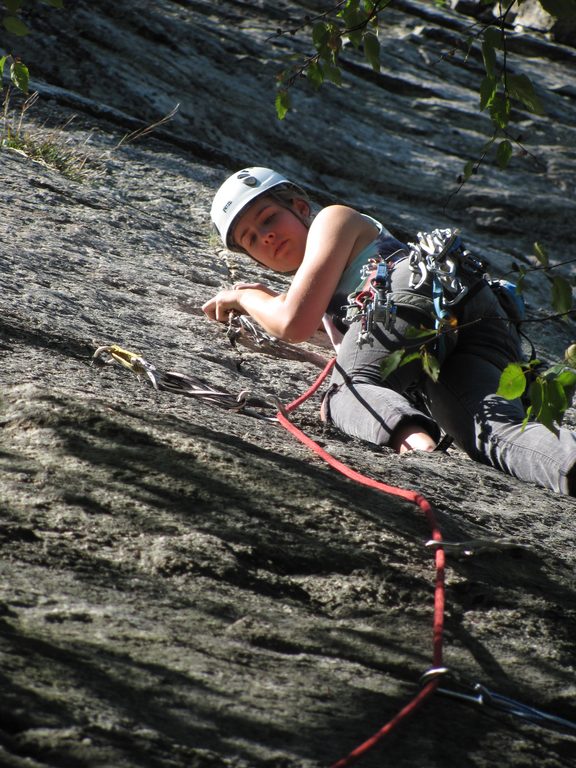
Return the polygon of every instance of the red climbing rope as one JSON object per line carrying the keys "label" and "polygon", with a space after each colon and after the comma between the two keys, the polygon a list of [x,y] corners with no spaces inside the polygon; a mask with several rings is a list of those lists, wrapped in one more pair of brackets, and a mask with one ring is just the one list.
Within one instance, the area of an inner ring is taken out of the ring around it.
{"label": "red climbing rope", "polygon": [[[352,469],[335,458],[293,424],[285,415],[294,410],[316,392],[334,366],[336,359],[332,359],[311,387],[302,395],[277,414],[278,421],[293,435],[305,445],[316,453],[333,468],[353,481],[387,494],[403,498],[417,505],[424,513],[430,526],[433,540],[442,543],[442,536],[436,521],[431,504],[420,493],[388,485],[368,477]],[[437,688],[439,680],[435,679],[423,687],[415,697],[375,734],[345,757],[333,764],[330,768],[344,768],[362,756],[373,747],[399,723],[413,713]],[[435,582],[433,628],[433,667],[442,667],[442,654],[445,594],[444,579],[445,559],[443,547],[437,547],[435,554],[436,577]]]}

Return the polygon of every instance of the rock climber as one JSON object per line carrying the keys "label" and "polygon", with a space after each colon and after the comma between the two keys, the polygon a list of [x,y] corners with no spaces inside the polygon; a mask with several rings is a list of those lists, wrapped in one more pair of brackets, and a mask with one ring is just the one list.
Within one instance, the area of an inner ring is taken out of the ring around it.
{"label": "rock climber", "polygon": [[[329,388],[322,405],[323,419],[344,433],[399,452],[435,450],[444,431],[472,458],[518,478],[561,493],[576,495],[576,433],[561,427],[556,434],[534,420],[524,425],[525,409],[520,399],[509,400],[496,394],[503,369],[510,363],[523,359],[518,331],[486,277],[463,265],[461,278],[451,272],[447,282],[443,263],[439,273],[445,290],[438,309],[437,282],[424,266],[426,258],[415,264],[410,249],[374,218],[346,205],[329,205],[316,211],[304,189],[273,169],[252,166],[232,174],[219,188],[212,202],[211,219],[227,249],[244,253],[268,269],[293,276],[286,292],[276,292],[262,283],[240,283],[220,291],[202,306],[209,319],[227,323],[232,312],[247,314],[269,334],[292,343],[307,341],[323,323],[338,353]],[[425,375],[420,354],[382,376],[382,365],[394,354],[410,357],[424,342],[414,329],[444,329],[427,337],[442,342],[438,377]],[[434,250],[428,240],[416,252],[425,257]],[[446,244],[440,237],[440,258]],[[367,306],[372,316],[367,326]]]}

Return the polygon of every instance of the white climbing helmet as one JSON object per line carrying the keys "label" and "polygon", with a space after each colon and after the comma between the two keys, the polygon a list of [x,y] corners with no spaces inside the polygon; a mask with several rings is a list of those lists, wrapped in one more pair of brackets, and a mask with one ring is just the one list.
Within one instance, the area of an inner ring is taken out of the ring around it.
{"label": "white climbing helmet", "polygon": [[237,218],[246,207],[258,197],[280,187],[290,188],[307,200],[307,195],[302,189],[282,175],[268,168],[260,167],[249,167],[235,173],[228,178],[219,188],[213,200],[211,210],[211,219],[225,246],[231,250],[240,250],[233,242],[231,235]]}

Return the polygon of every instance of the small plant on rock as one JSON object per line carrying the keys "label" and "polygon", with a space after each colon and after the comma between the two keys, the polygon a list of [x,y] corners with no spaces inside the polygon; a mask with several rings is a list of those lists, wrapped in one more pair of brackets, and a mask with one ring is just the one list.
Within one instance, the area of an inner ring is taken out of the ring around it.
{"label": "small plant on rock", "polygon": [[18,153],[47,167],[56,170],[69,179],[76,181],[83,181],[88,175],[87,161],[89,157],[83,145],[78,146],[77,142],[73,143],[65,131],[75,117],[71,116],[64,123],[53,128],[35,125],[28,118],[28,112],[38,100],[38,93],[35,92],[25,98],[20,93],[16,93],[8,86],[4,94],[0,119],[0,148]]}

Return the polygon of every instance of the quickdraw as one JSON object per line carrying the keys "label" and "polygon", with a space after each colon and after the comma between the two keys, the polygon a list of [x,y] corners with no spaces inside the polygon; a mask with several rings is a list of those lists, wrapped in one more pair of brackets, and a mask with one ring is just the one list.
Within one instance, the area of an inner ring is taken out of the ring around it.
{"label": "quickdraw", "polygon": [[252,396],[246,389],[237,395],[213,387],[198,377],[177,372],[161,370],[137,353],[131,352],[116,345],[98,347],[93,355],[93,362],[102,365],[117,363],[128,369],[139,376],[144,376],[152,385],[158,391],[162,390],[202,400],[217,407],[251,416],[268,421],[277,421],[276,416],[265,412],[271,409],[274,415],[278,410],[278,403],[270,403],[261,398]]}
{"label": "quickdraw", "polygon": [[576,723],[554,714],[548,713],[491,690],[480,682],[471,682],[455,672],[444,667],[429,669],[421,678],[421,686],[427,686],[434,680],[445,680],[448,686],[451,682],[451,687],[441,684],[435,689],[437,693],[463,702],[473,704],[482,708],[491,708],[499,712],[524,719],[535,724],[552,729],[565,732],[576,732]]}

